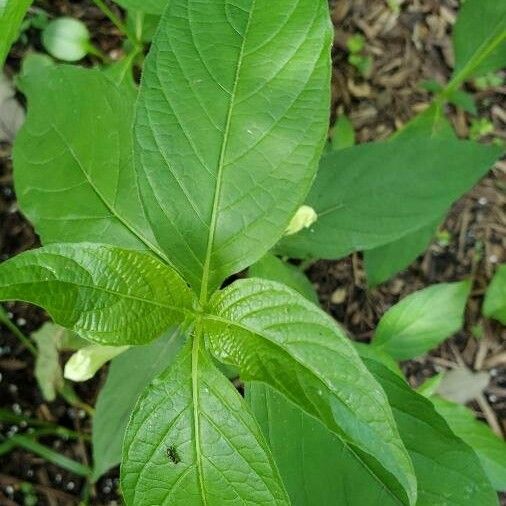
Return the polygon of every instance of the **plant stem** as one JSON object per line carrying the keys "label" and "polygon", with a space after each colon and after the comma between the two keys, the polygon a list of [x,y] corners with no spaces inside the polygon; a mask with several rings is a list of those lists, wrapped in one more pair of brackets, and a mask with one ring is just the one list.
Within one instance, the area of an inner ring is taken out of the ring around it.
{"label": "plant stem", "polygon": [[37,350],[28,337],[23,334],[20,330],[10,319],[4,310],[0,305],[0,323],[3,323],[6,328],[10,330],[12,334],[13,334],[20,340],[24,347],[28,349],[32,354],[35,358],[37,355]]}
{"label": "plant stem", "polygon": [[17,446],[19,446],[47,460],[52,463],[69,471],[75,474],[88,478],[92,472],[90,468],[51,449],[24,435],[14,435],[9,439]]}
{"label": "plant stem", "polygon": [[103,13],[116,27],[120,32],[127,36],[127,37],[134,46],[139,46],[140,43],[136,36],[131,32],[123,22],[108,6],[103,0],[92,0],[95,4]]}

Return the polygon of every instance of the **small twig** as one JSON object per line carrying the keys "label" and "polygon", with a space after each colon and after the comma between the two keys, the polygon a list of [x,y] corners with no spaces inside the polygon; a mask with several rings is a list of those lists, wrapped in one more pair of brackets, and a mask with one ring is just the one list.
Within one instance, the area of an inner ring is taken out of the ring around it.
{"label": "small twig", "polygon": [[[72,504],[80,502],[78,498],[74,496],[48,486],[29,482],[33,487],[40,492],[46,494],[49,492],[54,496],[58,498],[63,501],[71,501]],[[0,472],[0,483],[4,485],[10,485],[19,486],[27,481],[13,476],[2,474]]]}
{"label": "small twig", "polygon": [[5,327],[9,329],[13,335],[15,335],[21,342],[26,349],[35,357],[37,356],[37,350],[33,344],[28,337],[24,335],[18,327],[12,322],[7,314],[4,309],[0,305],[0,323],[3,323]]}
{"label": "small twig", "polygon": [[496,433],[499,437],[503,438],[502,430],[497,418],[496,415],[483,394],[479,394],[476,398],[476,400],[488,424],[494,433]]}
{"label": "small twig", "polygon": [[120,32],[127,36],[134,47],[139,46],[140,42],[137,38],[127,27],[123,22],[107,5],[103,0],[92,0],[95,4],[103,13],[115,26]]}
{"label": "small twig", "polygon": [[5,506],[19,506],[18,503],[15,502],[10,499],[6,496],[0,491],[0,504],[4,505]]}
{"label": "small twig", "polygon": [[[47,486],[45,487],[50,487],[50,483],[49,479],[48,474],[45,468],[42,468],[37,471],[37,476],[42,485]],[[58,502],[56,498],[54,496],[51,490],[48,490],[45,494],[46,498],[48,502],[49,506],[58,506]]]}

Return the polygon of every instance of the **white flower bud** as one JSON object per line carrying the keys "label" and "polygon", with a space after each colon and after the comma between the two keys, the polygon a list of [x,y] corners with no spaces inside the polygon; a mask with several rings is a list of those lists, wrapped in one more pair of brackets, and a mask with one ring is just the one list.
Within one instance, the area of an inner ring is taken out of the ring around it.
{"label": "white flower bud", "polygon": [[302,205],[297,211],[285,231],[285,235],[292,235],[300,231],[305,228],[308,228],[316,222],[318,218],[317,214],[313,208],[307,205]]}

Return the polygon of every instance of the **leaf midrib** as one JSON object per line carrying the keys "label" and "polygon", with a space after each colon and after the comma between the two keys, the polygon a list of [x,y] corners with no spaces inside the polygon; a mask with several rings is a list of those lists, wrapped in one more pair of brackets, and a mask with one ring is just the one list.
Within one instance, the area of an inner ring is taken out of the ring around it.
{"label": "leaf midrib", "polygon": [[201,496],[204,506],[207,506],[207,500],[204,485],[204,478],[202,460],[202,453],[200,437],[200,418],[199,395],[198,390],[199,388],[198,367],[200,339],[203,334],[203,329],[200,323],[196,329],[193,339],[191,357],[191,371],[192,393],[193,426],[194,432],[194,441],[198,483]]}
{"label": "leaf midrib", "polygon": [[[55,279],[44,280],[21,283],[16,283],[16,286],[30,285],[52,283],[58,283],[73,286],[79,288],[83,288],[100,291],[122,298],[133,300],[147,304],[160,307],[194,317],[195,315],[192,311],[180,306],[174,306],[155,301],[154,299],[148,299],[102,287]],[[6,288],[5,286],[0,286],[0,290]],[[31,301],[23,301],[29,303]],[[0,295],[0,300],[2,299]]]}
{"label": "leaf midrib", "polygon": [[230,131],[232,116],[236,98],[238,85],[244,57],[246,42],[256,4],[256,0],[252,0],[251,7],[240,50],[237,65],[226,121],[222,144],[219,158],[215,189],[213,199],[213,203],[209,233],[205,259],[203,267],[202,278],[199,301],[202,306],[207,303],[211,262],[218,216],[218,209],[221,197],[223,179],[224,161],[230,135]]}

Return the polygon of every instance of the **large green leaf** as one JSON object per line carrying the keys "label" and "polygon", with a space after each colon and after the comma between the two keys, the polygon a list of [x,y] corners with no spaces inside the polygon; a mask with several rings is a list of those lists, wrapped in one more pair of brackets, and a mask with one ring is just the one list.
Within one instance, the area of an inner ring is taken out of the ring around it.
{"label": "large green leaf", "polygon": [[416,292],[406,297],[387,311],[381,319],[373,337],[372,345],[379,348],[398,360],[410,359],[421,355],[438,345],[462,327],[464,312],[471,285],[467,280],[462,282],[437,284]]}
{"label": "large green leaf", "polygon": [[184,281],[169,267],[146,253],[125,250],[106,245],[80,243],[54,245],[26,252],[0,264],[0,300],[21,300],[41,306],[49,312],[54,321],[88,339],[100,343],[115,345],[134,344],[144,344],[157,337],[171,326],[183,324],[193,312],[193,295]]}
{"label": "large green leaf", "polygon": [[135,95],[129,85],[117,86],[101,71],[61,65],[33,69],[27,68],[21,80],[22,89],[27,96],[29,105],[27,119],[16,140],[14,148],[14,171],[17,195],[21,207],[35,226],[44,243],[89,241],[104,242],[119,246],[138,249],[150,249],[160,254],[144,215],[136,180],[132,157],[132,129]]}
{"label": "large green leaf", "polygon": [[[320,422],[306,414],[280,394],[267,386],[254,383],[247,388],[246,397],[268,441],[294,506],[344,504],[351,506],[392,506],[400,504],[398,498],[391,493],[387,483],[381,481],[365,467],[347,445],[325,428]],[[495,505],[494,494],[487,482],[473,452],[454,435],[428,402],[412,390],[405,382],[384,366],[374,361],[366,360],[368,366],[387,393],[401,437],[412,459],[418,482],[418,495],[417,506],[450,505]]]}
{"label": "large green leaf", "polygon": [[482,466],[488,478],[496,490],[502,491],[506,491],[506,445],[503,439],[494,434],[488,425],[477,420],[471,410],[464,406],[450,402],[439,397],[431,397],[430,399],[437,411],[445,420],[455,434],[473,448],[480,460]]}
{"label": "large green leaf", "polygon": [[32,2],[32,0],[1,0],[0,5],[0,70],[3,66],[6,58],[11,46],[16,40],[19,34],[20,27],[26,13]]}
{"label": "large green leaf", "polygon": [[506,325],[506,264],[504,264],[499,267],[492,280],[487,290],[485,297],[483,309],[485,316],[495,319]]}
{"label": "large green leaf", "polygon": [[[370,286],[375,286],[387,280],[398,272],[404,269],[418,257],[427,247],[439,224],[443,221],[443,217],[439,217],[429,222],[424,221],[418,229],[411,231],[392,242],[364,251],[364,259],[368,282]],[[388,140],[394,143],[396,139],[421,137],[423,140],[428,138],[452,141],[456,140],[456,136],[450,124],[445,117],[442,105],[438,103],[434,103],[427,109],[412,119]]]}
{"label": "large green leaf", "polygon": [[145,65],[136,114],[136,160],[144,203],[158,241],[200,296],[202,302],[225,278],[258,260],[280,237],[306,195],[314,176],[328,126],[331,29],[326,1],[322,0],[219,0],[195,3],[190,0],[171,0],[163,16]]}
{"label": "large green leaf", "polygon": [[153,381],[139,401],[132,416],[125,436],[123,464],[121,470],[122,489],[127,504],[136,506],[169,504],[195,506],[221,506],[225,504],[246,504],[289,505],[287,496],[267,445],[246,404],[232,385],[216,368],[207,354],[202,349],[198,337],[184,347],[173,365]]}
{"label": "large green leaf", "polygon": [[121,460],[122,445],[129,418],[140,395],[153,379],[171,364],[183,342],[184,335],[174,331],[147,345],[134,347],[112,360],[105,384],[100,391],[97,401],[93,419],[92,442],[94,466],[93,471],[93,479],[97,479],[111,468],[119,464]]}
{"label": "large green leaf", "polygon": [[373,287],[389,279],[398,272],[404,269],[415,260],[418,255],[425,250],[433,237],[441,220],[440,218],[433,222],[405,235],[397,240],[369,250],[364,252],[364,258],[368,284]]}
{"label": "large green leaf", "polygon": [[506,66],[506,3],[502,0],[467,0],[462,5],[454,28],[453,37],[455,56],[455,65],[451,86],[457,86],[464,80],[491,72]]}
{"label": "large green leaf", "polygon": [[346,255],[353,251],[371,249],[398,239],[437,219],[445,213],[450,204],[471,187],[490,167],[501,152],[500,148],[480,145],[470,142],[447,139],[400,136],[391,142],[366,144],[327,154],[322,159],[317,178],[308,198],[308,204],[316,210],[319,216],[314,225],[309,229],[284,239],[280,245],[280,251],[293,257],[338,258]]}
{"label": "large green leaf", "polygon": [[309,414],[321,420],[330,430],[347,444],[364,466],[386,483],[401,502],[414,503],[416,495],[416,484],[410,460],[401,442],[384,392],[364,366],[346,335],[329,316],[296,292],[278,283],[256,279],[239,280],[212,297],[210,310],[216,314],[204,315],[204,328],[211,349],[220,361],[238,368],[242,379],[267,383],[281,392]]}
{"label": "large green leaf", "polygon": [[442,418],[437,415],[430,403],[422,396],[416,393],[399,377],[374,360],[365,359],[364,362],[385,391],[391,406],[403,441],[412,459],[419,482],[417,506],[431,506],[435,504],[481,506],[497,505],[497,497],[485,475],[475,454],[470,448],[454,435]]}

